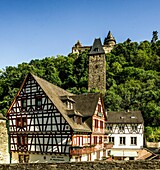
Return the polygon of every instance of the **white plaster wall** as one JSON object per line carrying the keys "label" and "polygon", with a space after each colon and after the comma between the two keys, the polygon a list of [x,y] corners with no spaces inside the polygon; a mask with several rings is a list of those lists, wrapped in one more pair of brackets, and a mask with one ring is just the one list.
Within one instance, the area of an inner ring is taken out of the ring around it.
{"label": "white plaster wall", "polygon": [[103,150],[101,150],[100,153],[100,159],[102,159],[103,155]]}
{"label": "white plaster wall", "polygon": [[[143,148],[143,134],[113,134],[109,136],[114,137],[114,143],[113,148],[125,148],[140,149],[142,146]],[[131,137],[137,137],[137,145],[131,145]],[[120,145],[120,137],[125,137],[126,139],[126,144],[124,145]]]}
{"label": "white plaster wall", "polygon": [[69,161],[69,156],[59,155],[48,155],[42,154],[44,155],[33,154],[28,155],[30,156],[30,162],[28,163],[46,163],[61,162],[65,162]]}
{"label": "white plaster wall", "polygon": [[81,161],[87,161],[87,154],[83,154],[81,158]]}
{"label": "white plaster wall", "polygon": [[95,152],[91,153],[91,161],[95,161],[93,160],[97,159],[97,154],[98,153]]}
{"label": "white plaster wall", "polygon": [[[69,161],[69,156],[59,155],[53,155],[47,154],[49,155],[43,154],[44,155],[40,154],[29,154],[29,163],[46,163],[61,162],[65,162]],[[15,152],[12,152],[12,158],[11,163],[19,163],[18,157],[18,153],[17,152],[13,153]]]}

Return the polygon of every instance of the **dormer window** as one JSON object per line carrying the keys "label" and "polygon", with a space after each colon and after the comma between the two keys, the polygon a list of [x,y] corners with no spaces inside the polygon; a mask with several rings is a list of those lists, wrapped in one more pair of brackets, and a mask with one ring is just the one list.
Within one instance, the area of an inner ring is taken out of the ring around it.
{"label": "dormer window", "polygon": [[73,109],[73,103],[69,101],[67,101],[67,108],[69,109]]}
{"label": "dormer window", "polygon": [[82,124],[82,118],[79,116],[74,116],[74,119],[75,123],[80,124]]}

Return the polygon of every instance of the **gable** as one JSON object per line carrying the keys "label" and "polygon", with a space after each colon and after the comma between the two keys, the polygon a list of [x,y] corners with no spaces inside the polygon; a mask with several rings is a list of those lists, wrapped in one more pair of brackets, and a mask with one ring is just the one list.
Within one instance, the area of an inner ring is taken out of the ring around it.
{"label": "gable", "polygon": [[[67,95],[72,96],[73,94],[66,91],[50,83],[43,79],[31,74],[28,74],[28,75],[22,84],[22,85],[18,93],[8,111],[8,115],[15,111],[16,108],[18,112],[22,111],[22,102],[20,102],[24,99],[25,100],[26,97],[28,101],[27,100],[26,107],[27,111],[31,111],[35,109],[34,105],[35,103],[34,98],[37,96],[43,96],[43,98],[46,98],[41,102],[45,103],[46,102],[50,102],[57,110],[65,120],[70,126],[72,130],[76,131],[85,132],[90,132],[91,130],[86,124],[78,125],[70,118],[69,118],[66,107],[63,103],[60,98],[60,96],[64,96]],[[48,105],[49,106],[45,106],[45,104],[44,103],[42,106],[44,110],[45,108],[46,107],[51,107]],[[29,100],[32,98],[33,98],[33,100]],[[19,100],[20,97],[21,101]]]}

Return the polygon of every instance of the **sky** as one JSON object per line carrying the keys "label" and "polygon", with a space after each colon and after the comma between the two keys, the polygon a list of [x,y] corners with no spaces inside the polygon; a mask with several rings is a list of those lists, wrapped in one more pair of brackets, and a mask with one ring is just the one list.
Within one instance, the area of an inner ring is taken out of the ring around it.
{"label": "sky", "polygon": [[102,43],[110,30],[118,43],[123,42],[129,38],[133,41],[140,42],[146,40],[151,41],[153,31],[158,31],[160,35],[160,0],[86,0],[0,0],[0,69],[4,70],[8,66],[17,66],[22,63],[25,62],[29,63],[31,60],[60,55],[63,55],[67,56],[71,51],[72,46],[79,40],[84,45],[92,45],[95,38],[101,38]]}

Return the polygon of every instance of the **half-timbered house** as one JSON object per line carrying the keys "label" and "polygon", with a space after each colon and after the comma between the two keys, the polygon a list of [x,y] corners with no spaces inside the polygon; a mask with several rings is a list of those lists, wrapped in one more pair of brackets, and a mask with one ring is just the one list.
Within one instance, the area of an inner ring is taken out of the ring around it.
{"label": "half-timbered house", "polygon": [[64,90],[48,82],[47,81],[32,74],[28,74],[25,79],[8,111],[9,129],[11,161],[11,163],[20,162],[44,162],[67,161],[85,161],[89,160],[93,161],[96,159],[100,159],[104,156],[107,156],[109,145],[106,144],[107,138],[105,131],[106,117],[103,101],[100,93],[75,95]]}
{"label": "half-timbered house", "polygon": [[107,112],[107,128],[109,136],[109,142],[113,143],[113,147],[110,153],[114,159],[133,160],[137,159],[140,156],[138,155],[139,151],[143,148],[144,121],[142,115],[140,111],[129,111],[125,112]]}

